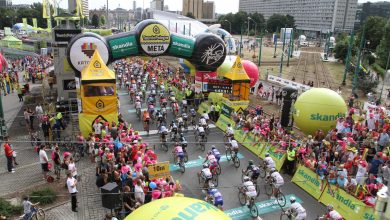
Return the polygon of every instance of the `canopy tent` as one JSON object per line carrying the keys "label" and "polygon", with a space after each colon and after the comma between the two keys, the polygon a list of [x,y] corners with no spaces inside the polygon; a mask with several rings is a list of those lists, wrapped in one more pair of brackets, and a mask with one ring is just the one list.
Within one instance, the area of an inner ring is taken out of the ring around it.
{"label": "canopy tent", "polygon": [[232,83],[232,94],[226,94],[225,97],[235,101],[238,100],[248,100],[249,98],[250,86],[250,79],[245,71],[245,70],[242,65],[241,60],[239,56],[238,55],[230,71],[224,75],[224,78],[230,80]]}
{"label": "canopy tent", "polygon": [[[13,25],[12,29],[15,30],[23,30],[24,24],[22,23],[15,23],[17,24]],[[27,30],[31,30],[34,28],[30,25],[27,25]]]}
{"label": "canopy tent", "polygon": [[23,43],[22,44],[22,40],[20,40],[17,38],[13,36],[7,36],[1,40],[1,45],[5,47],[16,48],[21,48]]}
{"label": "canopy tent", "polygon": [[[115,77],[115,73],[106,66],[99,53],[98,50],[95,50],[93,55],[87,67],[82,70],[81,75],[81,84],[100,83],[115,83],[116,79]],[[83,45],[83,47],[87,47],[91,45],[89,45]]]}

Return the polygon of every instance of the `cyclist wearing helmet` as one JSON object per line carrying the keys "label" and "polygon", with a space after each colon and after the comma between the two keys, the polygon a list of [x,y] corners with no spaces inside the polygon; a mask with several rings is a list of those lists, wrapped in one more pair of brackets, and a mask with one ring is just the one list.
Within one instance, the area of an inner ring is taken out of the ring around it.
{"label": "cyclist wearing helmet", "polygon": [[253,160],[249,160],[247,168],[243,171],[246,173],[249,171],[252,171],[251,181],[252,179],[252,181],[256,181],[260,173],[260,170],[258,166],[254,165],[254,164]]}
{"label": "cyclist wearing helmet", "polygon": [[211,150],[207,153],[205,161],[202,163],[206,163],[208,160],[208,162],[210,166],[210,170],[212,171],[218,166],[218,162],[214,155],[213,154]]}
{"label": "cyclist wearing helmet", "polygon": [[214,185],[212,182],[210,185],[210,188],[207,193],[206,197],[206,201],[210,198],[212,198],[214,201],[214,206],[218,207],[222,212],[223,210],[223,199],[222,195],[219,191]]}
{"label": "cyclist wearing helmet", "polygon": [[162,125],[160,128],[159,132],[161,135],[161,139],[164,140],[166,139],[166,135],[168,134],[168,128],[167,130],[166,126]]}
{"label": "cyclist wearing helmet", "polygon": [[201,123],[199,123],[196,129],[199,137],[203,139],[205,136],[205,130],[203,126],[201,126]]}
{"label": "cyclist wearing helmet", "polygon": [[190,111],[192,117],[195,118],[196,116],[196,112],[194,108],[191,108]]}
{"label": "cyclist wearing helmet", "polygon": [[239,146],[238,143],[234,138],[233,136],[230,141],[231,149],[234,151],[236,155],[238,154],[238,150]]}
{"label": "cyclist wearing helmet", "polygon": [[231,125],[232,124],[228,124],[226,130],[226,135],[230,140],[230,137],[234,136],[234,131]]}
{"label": "cyclist wearing helmet", "polygon": [[208,126],[207,125],[207,121],[206,118],[202,115],[200,119],[199,120],[199,124],[204,127]]}
{"label": "cyclist wearing helmet", "polygon": [[179,164],[180,160],[183,160],[184,156],[184,152],[182,146],[180,146],[177,142],[173,151],[173,152],[175,156],[177,164]]}
{"label": "cyclist wearing helmet", "polygon": [[180,139],[179,140],[183,149],[184,152],[186,152],[186,148],[188,143],[186,139],[187,138],[185,138],[183,133],[180,133]]}
{"label": "cyclist wearing helmet", "polygon": [[246,197],[246,205],[249,205],[249,202],[251,198],[255,198],[257,195],[256,188],[252,181],[251,181],[249,177],[245,176],[244,179],[243,186]]}
{"label": "cyclist wearing helmet", "polygon": [[335,210],[334,209],[332,205],[330,203],[327,207],[328,212],[327,213],[325,217],[326,219],[337,220],[343,220],[343,218],[341,214],[340,214]]}
{"label": "cyclist wearing helmet", "polygon": [[218,162],[219,163],[221,156],[221,155],[217,148],[213,145],[212,146],[211,151],[213,155],[214,155]]}
{"label": "cyclist wearing helmet", "polygon": [[207,122],[209,120],[209,116],[207,112],[205,111],[204,110],[202,116]]}
{"label": "cyclist wearing helmet", "polygon": [[209,182],[212,178],[212,174],[209,168],[209,165],[206,163],[204,163],[203,166],[203,168],[200,175],[201,175],[201,176],[204,181],[204,188],[206,188],[207,189],[209,185]]}
{"label": "cyclist wearing helmet", "polygon": [[275,197],[277,193],[279,189],[280,191],[280,187],[284,185],[284,180],[280,173],[274,168],[272,168],[270,172],[270,177],[272,181],[274,187],[273,190],[273,196],[272,194],[271,199],[275,198]]}
{"label": "cyclist wearing helmet", "polygon": [[302,220],[306,219],[306,211],[300,203],[296,202],[296,198],[294,197],[290,197],[290,199],[291,207],[285,212],[288,213],[295,213],[296,217],[295,216],[295,220]]}
{"label": "cyclist wearing helmet", "polygon": [[144,110],[143,115],[143,120],[145,124],[149,124],[150,118],[149,112],[146,110]]}
{"label": "cyclist wearing helmet", "polygon": [[275,168],[275,163],[274,161],[268,152],[265,155],[264,161],[265,167],[266,165],[267,170],[272,170],[270,169]]}

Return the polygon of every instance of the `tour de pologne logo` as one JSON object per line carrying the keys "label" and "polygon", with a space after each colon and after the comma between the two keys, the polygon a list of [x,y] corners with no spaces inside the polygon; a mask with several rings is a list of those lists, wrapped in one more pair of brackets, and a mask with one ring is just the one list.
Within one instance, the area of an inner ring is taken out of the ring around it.
{"label": "tour de pologne logo", "polygon": [[96,60],[93,65],[95,68],[101,68],[101,63],[100,62]]}
{"label": "tour de pologne logo", "polygon": [[84,43],[81,45],[81,49],[84,54],[90,58],[91,58],[94,52],[97,47],[94,43]]}
{"label": "tour de pologne logo", "polygon": [[99,99],[96,103],[97,104],[95,104],[98,109],[103,109],[104,107],[104,102],[103,101]]}
{"label": "tour de pologne logo", "polygon": [[223,57],[225,48],[223,44],[221,43],[217,43],[208,47],[207,50],[204,51],[202,57],[201,55],[202,62],[206,64],[207,65],[211,65],[217,62]]}
{"label": "tour de pologne logo", "polygon": [[160,29],[156,24],[153,28],[153,33],[158,34],[160,34]]}

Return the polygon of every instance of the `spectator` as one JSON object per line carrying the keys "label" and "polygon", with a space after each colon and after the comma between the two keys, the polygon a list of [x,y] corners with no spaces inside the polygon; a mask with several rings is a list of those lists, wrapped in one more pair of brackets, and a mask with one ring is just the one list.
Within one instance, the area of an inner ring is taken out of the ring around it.
{"label": "spectator", "polygon": [[71,197],[71,208],[73,212],[77,212],[77,191],[77,180],[73,177],[71,172],[68,172],[67,175],[67,181],[66,186],[67,184],[68,192],[70,193]]}
{"label": "spectator", "polygon": [[7,158],[7,169],[9,173],[14,173],[15,171],[15,169],[13,167],[13,151],[11,147],[11,145],[9,141],[9,137],[5,137],[5,142],[3,146],[6,158]]}
{"label": "spectator", "polygon": [[379,171],[380,170],[383,163],[378,157],[378,154],[377,154],[373,157],[375,158],[371,161],[369,170],[369,174],[372,174],[377,175]]}
{"label": "spectator", "polygon": [[48,164],[48,159],[47,154],[45,150],[45,145],[40,145],[39,156],[41,166],[43,174],[43,179],[46,180],[47,178],[47,172],[49,171]]}

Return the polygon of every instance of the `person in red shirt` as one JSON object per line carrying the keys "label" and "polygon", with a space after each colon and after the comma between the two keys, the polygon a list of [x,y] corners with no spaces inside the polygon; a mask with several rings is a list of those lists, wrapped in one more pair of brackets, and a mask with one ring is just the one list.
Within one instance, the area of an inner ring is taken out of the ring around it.
{"label": "person in red shirt", "polygon": [[5,139],[5,142],[3,146],[5,153],[5,155],[7,159],[7,166],[8,172],[13,173],[16,171],[13,168],[13,149],[12,151],[11,146],[9,142],[9,138],[7,136]]}

